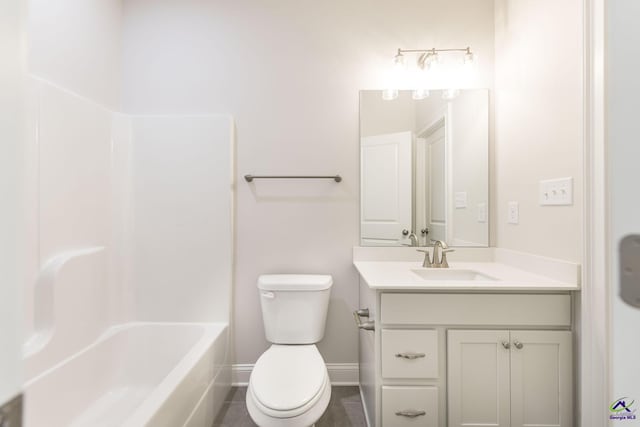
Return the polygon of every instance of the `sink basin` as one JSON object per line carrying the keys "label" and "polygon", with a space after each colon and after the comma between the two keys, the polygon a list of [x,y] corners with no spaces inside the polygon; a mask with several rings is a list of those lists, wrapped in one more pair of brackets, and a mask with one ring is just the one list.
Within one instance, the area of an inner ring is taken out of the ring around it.
{"label": "sink basin", "polygon": [[425,281],[498,281],[498,279],[479,272],[474,270],[464,269],[455,269],[445,268],[441,269],[433,268],[424,268],[422,269],[412,269],[411,271]]}

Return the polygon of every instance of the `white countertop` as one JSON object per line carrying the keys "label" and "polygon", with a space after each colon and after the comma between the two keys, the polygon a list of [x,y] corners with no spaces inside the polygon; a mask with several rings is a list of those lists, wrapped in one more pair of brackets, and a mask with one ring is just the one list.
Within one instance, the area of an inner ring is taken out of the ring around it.
{"label": "white countertop", "polygon": [[467,262],[449,261],[449,269],[458,269],[473,270],[498,280],[463,280],[425,281],[410,270],[423,268],[421,262],[397,261],[354,261],[354,265],[364,280],[371,289],[384,290],[474,291],[576,291],[580,289],[579,282],[563,281],[529,272],[500,262]]}

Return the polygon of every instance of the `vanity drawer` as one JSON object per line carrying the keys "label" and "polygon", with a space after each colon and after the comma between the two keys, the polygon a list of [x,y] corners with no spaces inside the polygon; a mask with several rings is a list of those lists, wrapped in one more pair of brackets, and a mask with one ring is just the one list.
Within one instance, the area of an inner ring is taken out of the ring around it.
{"label": "vanity drawer", "polygon": [[438,388],[436,387],[382,386],[382,426],[402,427],[406,426],[417,427],[438,427]]}
{"label": "vanity drawer", "polygon": [[381,297],[381,323],[388,324],[471,325],[552,326],[571,326],[571,300],[569,295],[558,294],[433,294],[383,293]]}
{"label": "vanity drawer", "polygon": [[382,329],[381,334],[381,345],[382,377],[387,378],[438,378],[438,332],[434,330],[398,330]]}

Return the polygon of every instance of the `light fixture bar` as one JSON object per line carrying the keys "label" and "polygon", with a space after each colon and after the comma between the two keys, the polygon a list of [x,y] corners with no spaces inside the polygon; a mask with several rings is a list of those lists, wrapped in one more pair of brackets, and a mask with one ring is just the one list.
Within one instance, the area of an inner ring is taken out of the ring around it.
{"label": "light fixture bar", "polygon": [[397,54],[409,53],[428,53],[447,52],[451,52],[456,51],[470,53],[470,46],[465,48],[458,48],[438,49],[434,48],[430,49],[398,49]]}
{"label": "light fixture bar", "polygon": [[459,52],[464,53],[464,64],[472,63],[474,60],[474,55],[468,45],[466,48],[445,48],[439,49],[435,48],[427,49],[403,49],[399,48],[394,58],[394,63],[400,66],[404,66],[404,53],[414,53],[418,54],[417,63],[418,67],[422,69],[430,69],[438,63],[439,53],[444,52]]}

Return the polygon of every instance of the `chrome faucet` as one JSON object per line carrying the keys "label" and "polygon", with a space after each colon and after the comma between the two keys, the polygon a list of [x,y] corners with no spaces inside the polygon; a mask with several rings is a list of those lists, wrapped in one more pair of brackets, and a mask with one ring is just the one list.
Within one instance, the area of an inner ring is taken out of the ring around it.
{"label": "chrome faucet", "polygon": [[410,244],[408,244],[402,243],[402,246],[408,246],[415,247],[419,246],[419,244],[418,239],[416,235],[413,231],[409,232],[407,229],[403,230],[403,235],[408,237],[407,238],[410,240]]}
{"label": "chrome faucet", "polygon": [[[436,240],[432,242],[434,246],[429,246],[433,248],[433,257],[434,258],[430,259],[430,255],[428,250],[424,250],[418,249],[417,251],[425,253],[425,257],[423,263],[423,267],[428,268],[449,268],[448,262],[446,256],[447,253],[455,251],[453,249],[449,249],[448,245],[444,241]],[[438,258],[438,248],[440,248],[440,255]]]}

